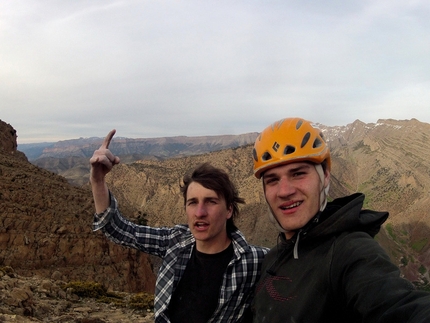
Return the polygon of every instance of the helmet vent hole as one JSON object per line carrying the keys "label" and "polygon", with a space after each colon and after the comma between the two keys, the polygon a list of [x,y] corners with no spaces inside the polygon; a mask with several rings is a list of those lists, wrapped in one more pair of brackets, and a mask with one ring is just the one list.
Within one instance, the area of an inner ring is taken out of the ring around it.
{"label": "helmet vent hole", "polygon": [[316,138],[313,145],[313,148],[317,148],[322,146],[322,141],[318,138]]}
{"label": "helmet vent hole", "polygon": [[262,156],[262,160],[265,161],[271,160],[272,158],[271,154],[269,152],[265,152]]}
{"label": "helmet vent hole", "polygon": [[302,148],[307,144],[309,140],[311,135],[310,132],[307,132],[303,138],[301,145],[301,149]]}
{"label": "helmet vent hole", "polygon": [[288,145],[287,145],[284,150],[284,155],[288,155],[294,153],[296,149],[295,148],[294,146]]}
{"label": "helmet vent hole", "polygon": [[253,157],[253,159],[257,162],[258,161],[257,152],[255,148],[254,148],[252,153]]}
{"label": "helmet vent hole", "polygon": [[296,130],[298,130],[301,126],[303,124],[303,120],[299,120],[296,125]]}

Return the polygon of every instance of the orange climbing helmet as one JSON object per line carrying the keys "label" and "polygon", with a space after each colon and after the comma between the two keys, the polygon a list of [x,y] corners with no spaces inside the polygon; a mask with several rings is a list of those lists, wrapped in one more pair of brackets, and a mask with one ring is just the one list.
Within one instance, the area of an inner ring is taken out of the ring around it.
{"label": "orange climbing helmet", "polygon": [[260,133],[255,142],[253,151],[254,167],[254,175],[259,179],[265,170],[284,164],[292,162],[309,161],[318,164],[322,164],[326,160],[326,169],[330,170],[331,164],[330,152],[320,129],[314,128],[309,121],[299,118],[286,118],[275,122]]}

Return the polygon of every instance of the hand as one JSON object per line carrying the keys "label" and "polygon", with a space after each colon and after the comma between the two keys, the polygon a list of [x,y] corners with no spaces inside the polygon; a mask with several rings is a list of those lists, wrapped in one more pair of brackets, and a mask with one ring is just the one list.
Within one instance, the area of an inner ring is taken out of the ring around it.
{"label": "hand", "polygon": [[91,172],[90,176],[91,182],[98,182],[103,181],[107,173],[112,169],[114,165],[119,164],[120,160],[117,156],[113,155],[111,151],[108,149],[111,141],[117,130],[113,129],[109,133],[105,138],[100,148],[95,151],[90,159]]}

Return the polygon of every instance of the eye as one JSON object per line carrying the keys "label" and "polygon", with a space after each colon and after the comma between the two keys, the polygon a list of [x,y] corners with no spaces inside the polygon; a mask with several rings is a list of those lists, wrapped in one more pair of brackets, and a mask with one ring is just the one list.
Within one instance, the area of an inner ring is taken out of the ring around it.
{"label": "eye", "polygon": [[268,185],[276,183],[278,180],[279,179],[275,177],[272,177],[264,179],[265,186],[266,185]]}
{"label": "eye", "polygon": [[298,171],[300,172],[296,172],[292,175],[295,177],[300,177],[306,175],[307,173],[303,171]]}

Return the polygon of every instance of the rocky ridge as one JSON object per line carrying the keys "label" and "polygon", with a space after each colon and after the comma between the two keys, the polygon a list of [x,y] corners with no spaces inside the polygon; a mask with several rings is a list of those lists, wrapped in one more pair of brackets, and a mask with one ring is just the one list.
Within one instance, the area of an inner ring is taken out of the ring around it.
{"label": "rocky ridge", "polygon": [[[91,193],[88,187],[82,188],[71,186],[65,178],[31,164],[27,160],[24,154],[16,150],[16,132],[11,125],[0,121],[0,267],[13,268],[14,277],[3,275],[0,282],[0,304],[8,304],[9,295],[23,295],[34,290],[32,276],[35,280],[34,284],[40,284],[42,279],[36,277],[50,278],[55,274],[61,281],[95,281],[101,283],[108,289],[132,293],[144,291],[150,293],[154,292],[155,278],[149,256],[111,243],[100,232],[92,233],[91,226],[94,209]],[[12,296],[9,312],[3,312],[4,308],[0,308],[0,313],[16,315],[18,322],[25,320],[20,316],[42,311],[39,309],[25,310],[25,300],[15,302]],[[34,292],[30,303],[37,304],[38,293]],[[125,207],[128,213],[133,213],[133,209]],[[0,322],[5,320],[0,316]]]}

